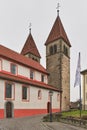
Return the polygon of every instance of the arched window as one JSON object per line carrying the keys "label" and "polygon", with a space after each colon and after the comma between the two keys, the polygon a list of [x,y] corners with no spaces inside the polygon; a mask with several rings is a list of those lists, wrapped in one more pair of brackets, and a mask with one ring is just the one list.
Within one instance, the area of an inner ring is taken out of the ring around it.
{"label": "arched window", "polygon": [[50,49],[50,54],[53,54],[53,46],[51,46]]}
{"label": "arched window", "polygon": [[42,99],[40,98],[42,97],[41,90],[38,90],[38,99]]}
{"label": "arched window", "polygon": [[54,53],[58,52],[57,51],[57,45],[54,45]]}

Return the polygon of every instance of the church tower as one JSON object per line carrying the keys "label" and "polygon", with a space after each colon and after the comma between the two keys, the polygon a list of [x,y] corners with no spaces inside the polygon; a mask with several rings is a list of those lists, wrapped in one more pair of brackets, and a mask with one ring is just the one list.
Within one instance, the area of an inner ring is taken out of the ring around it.
{"label": "church tower", "polygon": [[58,15],[51,30],[49,35],[45,43],[46,49],[46,67],[47,71],[49,74],[48,80],[48,84],[60,89],[62,91],[60,99],[61,101],[61,109],[62,111],[67,110],[69,109],[70,99],[70,49],[71,45],[68,38],[63,26],[61,20],[59,16],[59,13]]}
{"label": "church tower", "polygon": [[31,33],[31,29],[28,37],[21,52],[21,54],[34,60],[40,63],[40,59],[41,57],[36,45]]}

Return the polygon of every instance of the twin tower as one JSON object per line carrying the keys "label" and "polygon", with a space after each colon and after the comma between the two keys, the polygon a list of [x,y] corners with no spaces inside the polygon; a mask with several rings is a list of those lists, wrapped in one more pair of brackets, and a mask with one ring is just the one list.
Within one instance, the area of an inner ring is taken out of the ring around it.
{"label": "twin tower", "polygon": [[[63,26],[60,18],[59,15],[58,15],[56,19],[48,37],[45,43],[46,49],[46,67],[47,71],[49,74],[48,80],[48,84],[53,86],[61,90],[60,102],[61,110],[65,110],[64,111],[69,109],[70,101],[70,49],[71,45],[68,38]],[[36,45],[32,36],[31,31],[27,39],[21,52],[21,54],[22,54],[35,60],[38,62],[40,62],[40,59],[41,57]]]}

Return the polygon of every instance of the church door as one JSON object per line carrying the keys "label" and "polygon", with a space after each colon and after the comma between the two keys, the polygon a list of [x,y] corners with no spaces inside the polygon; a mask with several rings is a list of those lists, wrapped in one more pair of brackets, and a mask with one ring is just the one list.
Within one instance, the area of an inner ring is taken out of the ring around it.
{"label": "church door", "polygon": [[47,104],[47,113],[50,113],[51,105],[49,101]]}
{"label": "church door", "polygon": [[7,102],[6,105],[6,118],[11,118],[12,116],[12,103],[11,102]]}

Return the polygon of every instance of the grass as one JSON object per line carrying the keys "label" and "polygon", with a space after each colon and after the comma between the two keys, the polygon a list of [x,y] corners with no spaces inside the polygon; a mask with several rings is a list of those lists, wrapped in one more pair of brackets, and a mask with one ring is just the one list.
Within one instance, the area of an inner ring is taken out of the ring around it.
{"label": "grass", "polygon": [[[73,116],[71,117],[79,118],[80,116],[80,110],[73,110],[66,112],[62,112],[62,117]],[[87,116],[87,111],[83,111],[82,109],[81,114],[82,118],[83,116]]]}
{"label": "grass", "polygon": [[[69,117],[73,117],[79,119],[80,117],[80,110],[71,110],[67,112],[58,113],[54,113],[52,119],[53,117],[53,121],[58,121],[61,117],[65,118]],[[81,118],[85,120],[87,120],[87,110],[85,111],[82,110],[81,113]],[[50,117],[49,113],[48,115],[44,116],[43,121],[47,122],[48,120],[49,122]]]}

